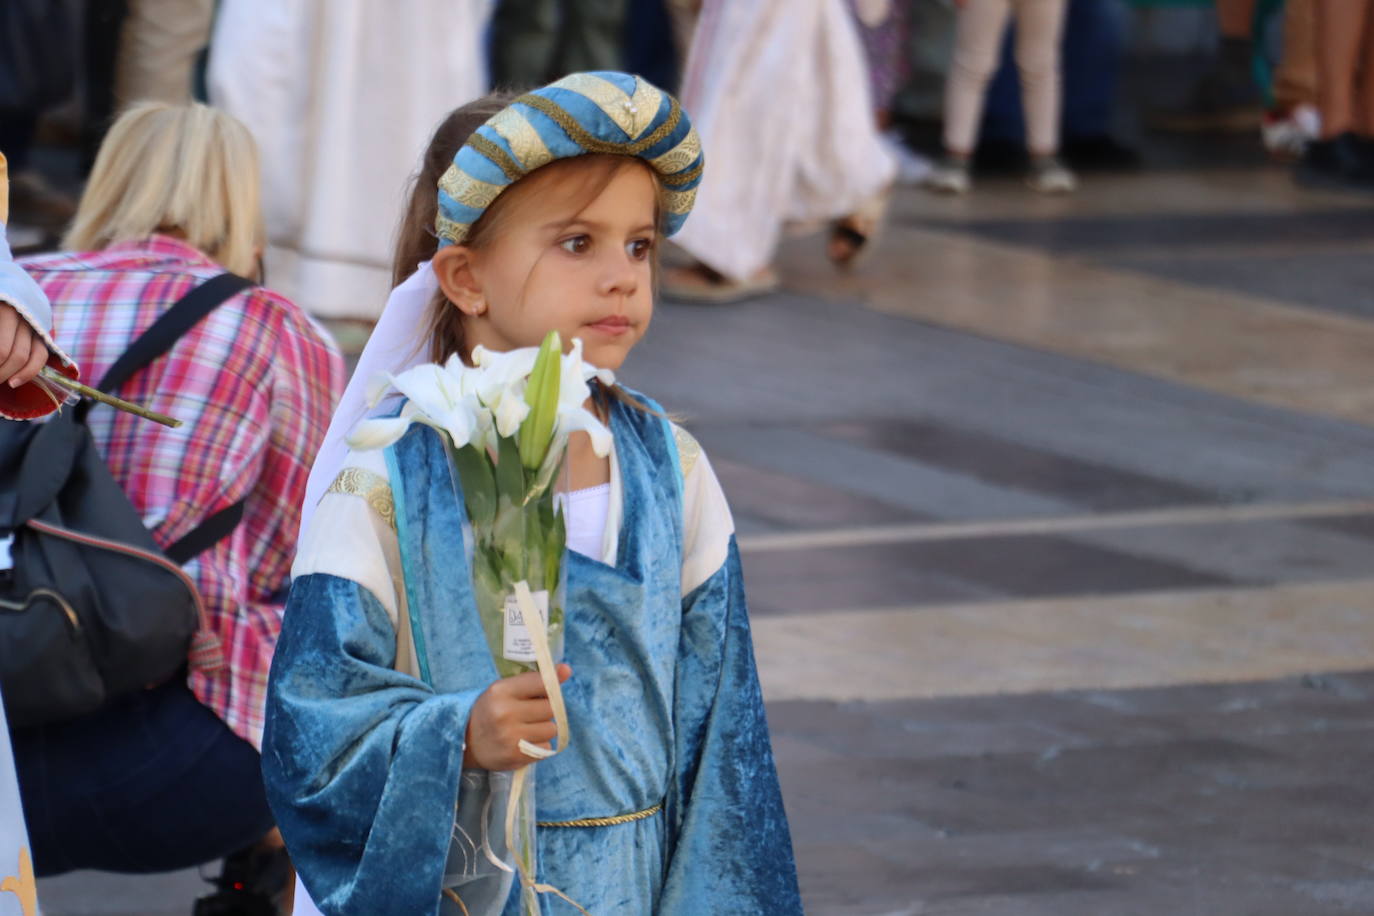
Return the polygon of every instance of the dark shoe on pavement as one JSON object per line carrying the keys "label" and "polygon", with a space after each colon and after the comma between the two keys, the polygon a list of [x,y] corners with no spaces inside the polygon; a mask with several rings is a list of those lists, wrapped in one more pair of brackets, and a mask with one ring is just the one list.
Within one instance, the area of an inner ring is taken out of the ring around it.
{"label": "dark shoe on pavement", "polygon": [[220,876],[210,880],[219,889],[214,893],[200,898],[195,902],[193,916],[278,916],[278,902],[282,899],[293,876],[289,858],[285,849],[266,849],[256,845],[226,857]]}
{"label": "dark shoe on pavement", "polygon": [[1371,141],[1348,132],[1331,139],[1314,141],[1308,145],[1297,167],[1296,178],[1300,183],[1316,187],[1331,187],[1374,191],[1374,152],[1371,148]]}

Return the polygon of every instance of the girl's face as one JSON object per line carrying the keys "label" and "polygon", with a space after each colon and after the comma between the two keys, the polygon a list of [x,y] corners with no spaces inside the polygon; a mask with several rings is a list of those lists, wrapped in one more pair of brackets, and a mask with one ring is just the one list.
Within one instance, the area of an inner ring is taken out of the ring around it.
{"label": "girl's face", "polygon": [[[504,214],[496,239],[476,249],[459,249],[466,254],[466,290],[450,298],[463,312],[468,348],[481,344],[496,351],[538,346],[550,329],[557,329],[568,347],[573,338],[582,338],[584,359],[595,366],[617,370],[648,328],[652,315],[652,257],[656,239],[656,184],[647,166],[631,162],[617,167],[602,191],[588,203],[584,184],[566,177],[576,169],[524,179],[532,182]],[[464,280],[462,274],[435,262],[447,294],[450,280]]]}

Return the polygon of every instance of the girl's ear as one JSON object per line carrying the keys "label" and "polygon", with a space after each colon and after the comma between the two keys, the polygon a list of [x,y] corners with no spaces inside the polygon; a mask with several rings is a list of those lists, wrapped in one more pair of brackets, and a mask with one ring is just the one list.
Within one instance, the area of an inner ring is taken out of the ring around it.
{"label": "girl's ear", "polygon": [[487,302],[475,275],[473,250],[460,245],[449,245],[439,250],[432,259],[432,265],[440,287],[447,299],[455,305],[466,315],[475,316],[483,314],[487,308]]}

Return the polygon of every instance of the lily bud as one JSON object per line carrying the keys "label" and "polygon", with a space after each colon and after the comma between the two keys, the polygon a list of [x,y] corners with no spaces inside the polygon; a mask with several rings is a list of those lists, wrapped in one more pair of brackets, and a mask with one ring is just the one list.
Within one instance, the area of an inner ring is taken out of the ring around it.
{"label": "lily bud", "polygon": [[528,471],[537,471],[542,464],[551,442],[558,408],[562,350],[558,331],[550,331],[542,343],[525,391],[525,400],[531,410],[521,425],[518,440],[521,463]]}

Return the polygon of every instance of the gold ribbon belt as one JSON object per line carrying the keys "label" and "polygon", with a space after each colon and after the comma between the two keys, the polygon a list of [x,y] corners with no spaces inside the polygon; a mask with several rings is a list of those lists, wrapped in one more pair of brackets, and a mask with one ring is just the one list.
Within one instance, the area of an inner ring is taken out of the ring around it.
{"label": "gold ribbon belt", "polygon": [[651,817],[660,812],[663,807],[662,802],[647,808],[633,813],[608,817],[587,818],[574,820],[560,821],[537,822],[538,828],[581,828],[613,826],[641,820]]}

